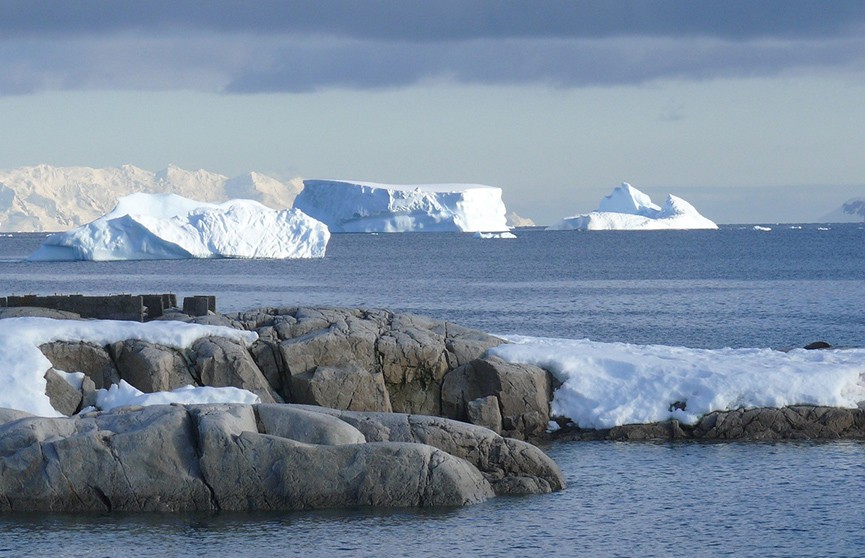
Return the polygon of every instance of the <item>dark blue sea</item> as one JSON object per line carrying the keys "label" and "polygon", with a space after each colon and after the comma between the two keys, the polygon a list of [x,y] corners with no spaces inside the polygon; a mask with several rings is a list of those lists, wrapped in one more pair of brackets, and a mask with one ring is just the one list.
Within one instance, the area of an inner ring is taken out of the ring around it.
{"label": "dark blue sea", "polygon": [[[517,239],[479,239],[459,234],[333,235],[325,259],[296,261],[226,260],[36,263],[23,260],[45,236],[36,234],[0,235],[0,294],[87,294],[173,292],[179,295],[215,294],[221,312],[264,306],[320,305],[380,307],[429,315],[490,332],[697,347],[797,347],[820,339],[840,347],[865,347],[865,228],[862,224],[842,225],[770,225],[770,232],[748,226],[726,226],[716,231],[593,232],[520,230]],[[560,464],[569,480],[568,490],[549,496],[498,499],[465,509],[407,510],[347,510],[282,514],[41,516],[0,516],[0,556],[279,555],[334,556],[865,556],[865,443],[661,444],[589,442],[551,445],[547,450]]]}

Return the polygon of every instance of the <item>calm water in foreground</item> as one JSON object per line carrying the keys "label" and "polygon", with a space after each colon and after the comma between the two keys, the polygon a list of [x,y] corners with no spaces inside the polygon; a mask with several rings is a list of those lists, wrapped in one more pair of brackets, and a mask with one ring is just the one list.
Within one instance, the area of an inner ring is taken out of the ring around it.
{"label": "calm water in foreground", "polygon": [[[0,294],[159,292],[217,295],[220,310],[239,310],[261,305],[319,304],[381,307],[426,314],[493,332],[702,347],[792,347],[822,338],[840,346],[865,346],[865,232],[860,225],[831,225],[827,231],[808,224],[801,229],[775,225],[769,233],[734,226],[715,231],[624,233],[522,232],[517,240],[479,240],[466,235],[342,235],[333,237],[326,259],[310,261],[238,261],[28,263],[21,259],[39,243],[41,235],[0,236]],[[60,515],[0,516],[0,556],[273,555],[420,556],[469,555],[492,556],[865,556],[865,443],[846,442],[811,444],[644,444],[592,443],[558,444],[547,449],[565,471],[570,488],[555,495],[499,499],[463,509],[369,511],[357,510],[271,514],[178,515]]]}

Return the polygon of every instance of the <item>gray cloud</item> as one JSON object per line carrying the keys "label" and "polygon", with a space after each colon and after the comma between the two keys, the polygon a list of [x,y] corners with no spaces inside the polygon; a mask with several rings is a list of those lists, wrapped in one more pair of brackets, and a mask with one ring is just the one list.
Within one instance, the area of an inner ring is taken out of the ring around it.
{"label": "gray cloud", "polygon": [[153,0],[142,4],[96,0],[79,2],[32,0],[23,3],[0,0],[0,95],[59,89],[188,89],[242,93],[400,87],[430,80],[498,84],[538,83],[559,87],[630,84],[662,79],[700,80],[718,77],[769,76],[792,71],[843,71],[861,73],[865,70],[865,1],[728,1],[672,0],[662,3],[643,1],[594,1],[440,0],[433,2],[385,0],[312,2],[261,0],[254,2]]}
{"label": "gray cloud", "polygon": [[647,0],[442,0],[257,0],[253,2],[234,0],[150,0],[146,2],[118,2],[114,0],[29,0],[25,2],[6,0],[0,2],[0,33],[6,36],[83,35],[132,31],[155,33],[191,29],[230,32],[323,34],[358,39],[413,41],[445,41],[498,38],[597,38],[628,35],[649,36],[704,36],[739,39],[774,37],[818,37],[861,32],[865,14],[865,4],[858,0],[759,0],[666,0],[660,3]]}

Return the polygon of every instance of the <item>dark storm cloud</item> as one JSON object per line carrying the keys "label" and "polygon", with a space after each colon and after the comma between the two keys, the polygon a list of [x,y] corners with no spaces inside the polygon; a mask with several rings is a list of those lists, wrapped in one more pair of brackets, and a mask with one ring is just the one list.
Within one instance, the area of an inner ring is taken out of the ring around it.
{"label": "dark storm cloud", "polygon": [[865,3],[858,0],[671,0],[661,1],[639,0],[422,0],[322,0],[318,1],[274,0],[237,1],[221,0],[149,0],[145,2],[123,2],[115,0],[17,0],[0,2],[0,32],[7,36],[92,34],[131,31],[152,32],[192,29],[231,32],[328,34],[348,38],[411,41],[446,41],[491,38],[599,38],[614,36],[704,36],[739,39],[773,37],[816,37],[861,32],[865,14]]}
{"label": "dark storm cloud", "polygon": [[272,61],[241,70],[226,87],[227,92],[239,93],[288,91],[301,92],[331,87],[361,89],[403,86],[435,78],[463,83],[496,84],[540,83],[556,87],[570,87],[640,83],[660,78],[705,79],[716,77],[745,77],[774,75],[803,66],[813,65],[843,67],[865,59],[865,43],[842,41],[796,44],[774,42],[761,45],[695,40],[684,49],[681,42],[664,39],[634,40],[615,41],[519,40],[480,41],[408,46],[377,42],[363,42],[326,46],[295,45],[274,54]]}
{"label": "dark storm cloud", "polygon": [[120,2],[112,0],[0,2],[0,95],[55,89],[193,89],[239,93],[318,90],[333,87],[359,89],[406,86],[434,78],[467,83],[536,83],[564,87],[636,83],[663,78],[696,79],[761,75],[816,68],[865,70],[865,1],[731,0],[605,1],[446,0],[415,2],[405,0],[323,1],[176,1]]}

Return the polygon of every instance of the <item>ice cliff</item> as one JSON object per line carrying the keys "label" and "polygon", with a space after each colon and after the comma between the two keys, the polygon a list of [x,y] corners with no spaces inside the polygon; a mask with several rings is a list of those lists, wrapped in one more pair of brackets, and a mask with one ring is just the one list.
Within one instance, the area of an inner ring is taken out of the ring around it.
{"label": "ice cliff", "polygon": [[717,224],[702,216],[691,204],[676,196],[669,195],[662,208],[653,203],[649,196],[627,183],[623,183],[601,201],[597,210],[590,213],[565,218],[549,227],[548,230],[646,230],[669,229],[718,229]]}
{"label": "ice cliff", "polygon": [[205,202],[218,203],[237,198],[253,199],[273,209],[289,208],[302,186],[299,179],[284,182],[253,172],[232,178],[204,170],[188,171],[172,165],[158,172],[152,172],[129,165],[107,168],[73,167],[56,167],[45,164],[0,171],[0,232],[61,231],[87,223],[110,211],[120,197],[138,192],[155,193],[171,193]]}
{"label": "ice cliff", "polygon": [[305,180],[303,190],[295,200],[294,207],[327,224],[331,232],[439,232],[444,231],[481,232],[494,232],[507,231],[506,209],[501,197],[501,188],[471,184],[394,185],[332,180]]}
{"label": "ice cliff", "polygon": [[151,194],[139,193],[121,198],[114,210],[90,223],[65,232],[49,236],[29,260],[125,260],[207,258],[300,258],[323,257],[330,234],[325,225],[294,209],[277,211],[251,200],[233,200],[220,204],[195,201],[173,194]]}

